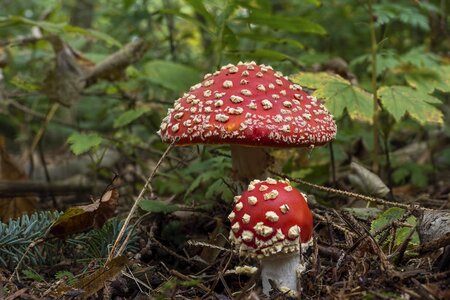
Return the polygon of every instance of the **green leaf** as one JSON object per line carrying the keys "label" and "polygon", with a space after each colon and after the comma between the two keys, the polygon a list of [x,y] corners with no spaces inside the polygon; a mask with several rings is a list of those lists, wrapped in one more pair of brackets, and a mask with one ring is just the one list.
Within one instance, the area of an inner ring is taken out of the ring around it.
{"label": "green leaf", "polygon": [[426,165],[419,165],[413,162],[405,163],[398,167],[392,174],[392,178],[396,184],[406,183],[406,181],[410,182],[415,186],[423,188],[427,186],[429,178],[429,174],[434,170],[430,165],[424,164]]}
{"label": "green leaf", "polygon": [[89,151],[94,148],[99,146],[102,142],[103,139],[98,134],[94,133],[87,134],[81,133],[73,133],[68,139],[69,144],[72,151],[75,155],[79,155]]}
{"label": "green leaf", "polygon": [[326,34],[326,30],[320,25],[305,18],[301,17],[297,17],[278,15],[274,15],[259,11],[252,11],[248,17],[240,18],[240,20],[250,24],[254,24],[258,25],[267,26],[273,29],[283,30],[289,32],[298,33],[303,32],[323,35]]}
{"label": "green leaf", "polygon": [[262,35],[258,33],[238,33],[238,37],[241,38],[248,39],[259,42],[263,42],[271,44],[275,44],[288,45],[301,49],[304,49],[304,45],[300,42],[294,39],[290,38],[278,38],[266,35]]}
{"label": "green leaf", "polygon": [[286,60],[294,60],[294,59],[285,54],[278,51],[260,48],[254,51],[248,52],[239,52],[253,59],[263,59],[279,61]]}
{"label": "green leaf", "polygon": [[191,86],[196,83],[200,80],[201,76],[199,71],[193,68],[180,64],[172,62],[160,60],[154,60],[144,65],[144,71],[147,76],[149,81],[162,86],[166,88],[177,92],[181,92],[187,90]]}
{"label": "green leaf", "polygon": [[179,209],[181,208],[177,205],[155,200],[149,200],[145,199],[141,201],[140,200],[139,207],[142,209],[148,212],[159,213],[170,213],[181,210]]}
{"label": "green leaf", "polygon": [[66,23],[55,23],[44,21],[37,21],[29,19],[24,17],[18,16],[0,17],[0,27],[5,26],[11,26],[21,24],[40,27],[45,31],[56,34],[69,33],[76,33],[88,36],[97,38],[117,47],[121,47],[122,45],[120,42],[111,36],[105,33],[91,29],[87,29],[80,27],[70,25]]}
{"label": "green leaf", "polygon": [[29,269],[27,269],[22,271],[23,275],[28,279],[37,282],[43,282],[45,281],[43,277],[39,274],[34,271],[35,270]]}
{"label": "green leaf", "polygon": [[[382,213],[375,219],[371,222],[371,233],[373,234],[385,226],[396,220],[399,220],[404,215],[405,211],[404,209],[400,208],[393,207],[388,209]],[[398,246],[404,241],[412,230],[414,230],[414,227],[408,228],[410,227],[399,227],[396,231],[395,245]],[[418,245],[420,242],[417,232],[413,234],[411,239],[410,244],[414,245]],[[416,218],[413,216],[411,216],[406,219],[406,223],[412,226],[416,226]],[[390,237],[385,243],[390,243],[388,242],[393,239]]]}
{"label": "green leaf", "polygon": [[18,76],[14,76],[10,81],[11,84],[20,89],[24,90],[28,92],[36,91],[40,90],[41,87],[38,84],[34,83],[29,79],[22,78]]}
{"label": "green leaf", "polygon": [[307,0],[305,1],[316,6],[320,6],[321,2],[320,0]]}
{"label": "green leaf", "polygon": [[302,86],[315,90],[313,94],[316,97],[325,101],[325,105],[332,115],[333,114],[336,118],[340,118],[346,110],[351,118],[357,120],[370,123],[372,122],[373,106],[371,95],[362,89],[352,84],[338,75],[332,75],[324,72],[318,73],[311,73],[301,72],[290,76],[290,79],[294,82],[299,84]]}
{"label": "green leaf", "polygon": [[445,93],[450,93],[450,66],[446,65],[447,66],[441,66],[430,69],[431,68],[426,68],[414,69],[405,75],[405,79],[410,86],[419,90],[422,90],[428,93],[432,93],[436,89],[441,91]]}
{"label": "green leaf", "polygon": [[381,100],[383,106],[398,122],[407,113],[421,124],[434,123],[443,124],[443,113],[431,104],[439,104],[441,101],[423,91],[404,86],[394,86],[386,87],[384,86],[379,89],[378,94]]}
{"label": "green leaf", "polygon": [[206,1],[198,0],[183,0],[186,2],[200,15],[210,24],[214,24],[215,23],[215,19],[208,11],[204,5],[204,2]]}
{"label": "green leaf", "polygon": [[421,46],[422,47],[417,47],[412,49],[400,57],[401,62],[413,65],[417,67],[425,67],[429,68],[439,66],[439,57],[435,54],[428,52],[425,48]]}
{"label": "green leaf", "polygon": [[116,128],[122,127],[127,125],[134,121],[140,117],[144,114],[150,111],[150,108],[146,107],[141,107],[139,108],[132,109],[124,112],[116,119],[114,121],[113,127]]}
{"label": "green leaf", "polygon": [[403,4],[391,3],[382,3],[373,5],[374,13],[377,17],[376,26],[386,25],[395,22],[400,22],[408,25],[413,27],[417,27],[425,31],[429,31],[430,29],[427,16],[421,13],[416,7]]}
{"label": "green leaf", "polygon": [[55,279],[60,280],[64,280],[65,283],[66,281],[68,285],[72,285],[76,280],[76,278],[74,274],[68,271],[58,271],[55,275]]}

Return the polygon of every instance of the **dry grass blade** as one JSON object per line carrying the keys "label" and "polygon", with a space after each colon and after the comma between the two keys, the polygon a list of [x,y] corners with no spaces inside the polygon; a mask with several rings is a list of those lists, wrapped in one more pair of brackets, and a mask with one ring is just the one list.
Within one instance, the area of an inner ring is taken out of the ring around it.
{"label": "dry grass blade", "polygon": [[[401,203],[388,201],[383,199],[371,197],[364,195],[332,188],[320,186],[297,178],[293,178],[287,175],[271,170],[268,171],[275,175],[280,177],[289,179],[289,180],[312,188],[318,190],[330,193],[332,193],[347,197],[351,197],[365,201],[376,203],[382,205],[397,207],[408,209],[411,209],[412,205]],[[434,211],[433,209],[427,208],[422,207],[418,205],[414,205],[414,209],[426,211]]]}
{"label": "dry grass blade", "polygon": [[[124,247],[120,247],[116,254],[116,249],[119,245],[119,244],[122,239],[126,229],[138,206],[138,205],[147,189],[150,188],[150,184],[162,162],[168,154],[174,145],[176,144],[177,140],[174,140],[169,146],[163,154],[157,163],[154,169],[146,181],[144,186],[135,201],[115,241],[108,257],[108,261],[115,257],[120,255],[123,251]],[[129,234],[131,234],[131,230],[130,232]]]}

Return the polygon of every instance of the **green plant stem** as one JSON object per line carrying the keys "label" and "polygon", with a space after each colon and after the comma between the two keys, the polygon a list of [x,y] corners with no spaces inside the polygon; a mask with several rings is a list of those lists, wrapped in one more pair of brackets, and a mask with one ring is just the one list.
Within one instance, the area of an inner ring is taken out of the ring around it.
{"label": "green plant stem", "polygon": [[373,161],[372,168],[373,172],[378,173],[379,171],[379,161],[378,157],[379,149],[379,112],[380,108],[378,103],[377,86],[377,67],[376,69],[378,47],[374,23],[374,17],[372,5],[372,0],[368,0],[369,20],[369,28],[371,40],[371,55],[372,59],[371,68],[371,81],[373,93],[373,144],[372,157]]}

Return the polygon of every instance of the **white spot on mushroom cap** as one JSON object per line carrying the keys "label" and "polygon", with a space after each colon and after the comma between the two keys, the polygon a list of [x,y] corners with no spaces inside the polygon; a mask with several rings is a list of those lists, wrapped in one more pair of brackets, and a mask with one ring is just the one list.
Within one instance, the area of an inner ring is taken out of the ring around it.
{"label": "white spot on mushroom cap", "polygon": [[235,66],[231,66],[228,70],[230,74],[232,74],[237,73],[239,69],[237,69],[239,68]]}
{"label": "white spot on mushroom cap", "polygon": [[216,100],[214,104],[215,107],[221,107],[223,104],[223,100],[219,99],[220,100]]}
{"label": "white spot on mushroom cap", "polygon": [[240,224],[237,222],[235,223],[231,226],[232,231],[234,232],[238,232],[240,228]]}
{"label": "white spot on mushroom cap", "polygon": [[215,117],[216,121],[223,122],[227,122],[229,120],[229,116],[222,114],[217,114]]}
{"label": "white spot on mushroom cap", "polygon": [[229,218],[230,222],[234,220],[235,216],[235,212],[233,211],[228,215],[228,220]]}
{"label": "white spot on mushroom cap", "polygon": [[278,191],[274,189],[275,190],[273,190],[269,192],[264,194],[264,200],[271,200],[276,199],[279,194],[279,192]]}
{"label": "white spot on mushroom cap", "polygon": [[237,202],[239,203],[236,203],[235,207],[236,211],[240,211],[243,207],[243,203],[241,202]]}
{"label": "white spot on mushroom cap", "polygon": [[248,230],[245,230],[243,231],[241,236],[243,241],[247,242],[251,242],[252,241],[254,236],[253,232],[252,232]]}
{"label": "white spot on mushroom cap", "polygon": [[261,100],[263,101],[261,102],[264,109],[267,110],[272,108],[273,106],[273,104],[267,99],[263,99],[265,100]]}
{"label": "white spot on mushroom cap", "polygon": [[171,129],[173,133],[174,132],[177,132],[179,129],[179,124],[177,123],[178,124],[174,124]]}
{"label": "white spot on mushroom cap", "polygon": [[240,103],[244,101],[245,100],[241,97],[236,95],[232,95],[231,94],[230,99],[233,103]]}
{"label": "white spot on mushroom cap", "polygon": [[290,209],[288,205],[286,204],[282,204],[280,207],[280,211],[284,214],[285,214],[290,211],[288,210]]}
{"label": "white spot on mushroom cap", "polygon": [[252,94],[252,92],[250,90],[246,89],[242,89],[241,92],[242,95],[247,96],[251,96]]}
{"label": "white spot on mushroom cap", "polygon": [[227,109],[228,113],[232,115],[239,115],[243,113],[243,108],[241,107],[235,108],[231,108],[231,107]]}
{"label": "white spot on mushroom cap", "polygon": [[208,97],[212,95],[212,91],[210,90],[206,90],[203,92],[203,96],[206,97]]}
{"label": "white spot on mushroom cap", "polygon": [[262,185],[264,184],[260,185],[259,190],[260,191],[264,191],[268,189],[268,186],[266,185]]}
{"label": "white spot on mushroom cap", "polygon": [[266,183],[271,184],[277,184],[278,182],[277,180],[269,177],[265,180]]}
{"label": "white spot on mushroom cap", "polygon": [[255,231],[255,232],[263,237],[266,237],[273,233],[273,228],[265,225],[264,224],[263,222],[259,222],[253,227]]}
{"label": "white spot on mushroom cap", "polygon": [[234,203],[240,202],[238,201],[240,200],[242,196],[240,195],[236,196],[234,196]]}
{"label": "white spot on mushroom cap", "polygon": [[230,80],[225,80],[223,83],[223,87],[225,88],[229,88],[233,87],[233,82]]}
{"label": "white spot on mushroom cap", "polygon": [[275,213],[277,212],[271,211],[267,211],[265,214],[266,219],[273,222],[277,222],[279,220],[279,216]]}
{"label": "white spot on mushroom cap", "polygon": [[251,218],[249,214],[245,213],[242,217],[242,222],[246,224],[247,224],[249,223]]}
{"label": "white spot on mushroom cap", "polygon": [[179,113],[174,114],[174,119],[179,120],[183,117],[184,113],[183,112],[179,112]]}
{"label": "white spot on mushroom cap", "polygon": [[251,181],[250,184],[251,185],[256,185],[256,184],[261,182],[261,180],[257,179],[255,179]]}
{"label": "white spot on mushroom cap", "polygon": [[301,230],[301,228],[297,225],[293,225],[293,226],[289,228],[288,232],[288,236],[289,238],[294,239],[298,237],[299,237]]}
{"label": "white spot on mushroom cap", "polygon": [[293,190],[292,186],[288,185],[283,188],[283,189],[289,192]]}
{"label": "white spot on mushroom cap", "polygon": [[248,203],[251,205],[256,205],[257,201],[258,201],[256,197],[254,196],[249,196],[248,199]]}

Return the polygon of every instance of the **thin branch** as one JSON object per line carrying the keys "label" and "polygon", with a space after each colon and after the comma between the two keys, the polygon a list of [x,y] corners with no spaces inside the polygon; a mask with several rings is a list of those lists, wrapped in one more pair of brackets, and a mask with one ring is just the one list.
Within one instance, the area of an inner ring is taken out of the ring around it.
{"label": "thin branch", "polygon": [[287,175],[271,170],[269,172],[277,176],[289,179],[289,180],[312,188],[317,190],[324,191],[324,192],[337,194],[346,197],[352,197],[361,200],[369,202],[378,203],[376,204],[383,205],[397,207],[408,209],[414,209],[426,211],[434,211],[433,209],[427,208],[422,207],[418,205],[413,205],[407,204],[388,201],[383,199],[379,198],[372,197],[360,194],[322,186],[311,183],[297,178],[293,178]]}
{"label": "thin branch", "polygon": [[148,188],[151,192],[151,186],[150,184],[162,162],[170,151],[177,141],[177,138],[169,146],[163,154],[145,183],[145,184],[135,201],[115,241],[108,257],[108,262],[115,257],[121,255],[121,251],[115,251],[119,244],[122,239],[126,229],[132,218],[134,214],[137,209],[138,205]]}

